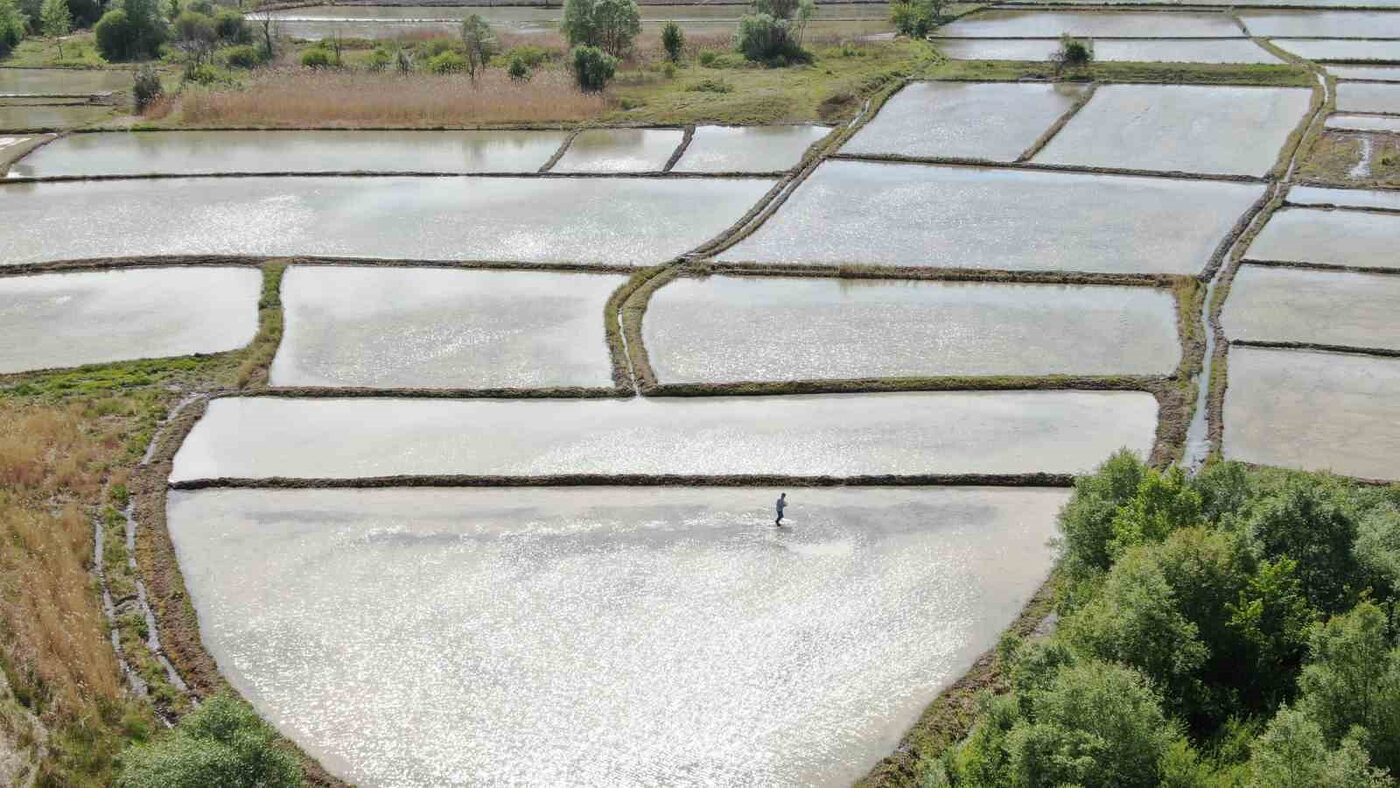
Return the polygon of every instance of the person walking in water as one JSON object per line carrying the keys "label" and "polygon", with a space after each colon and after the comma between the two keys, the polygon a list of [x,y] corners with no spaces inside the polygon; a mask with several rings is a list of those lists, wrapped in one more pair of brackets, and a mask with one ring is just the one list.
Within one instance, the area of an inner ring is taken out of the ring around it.
{"label": "person walking in water", "polygon": [[786,505],[785,497],[787,496],[785,492],[781,493],[775,504],[777,516],[775,522],[775,526],[781,526]]}

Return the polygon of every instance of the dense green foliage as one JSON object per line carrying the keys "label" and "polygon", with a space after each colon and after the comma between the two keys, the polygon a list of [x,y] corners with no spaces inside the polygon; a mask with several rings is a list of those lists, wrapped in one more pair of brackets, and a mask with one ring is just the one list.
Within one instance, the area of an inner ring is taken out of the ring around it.
{"label": "dense green foliage", "polygon": [[426,67],[430,73],[439,74],[447,74],[467,72],[469,67],[467,59],[461,54],[452,50],[448,50],[435,55],[428,60]]}
{"label": "dense green foliage", "polygon": [[316,46],[303,51],[300,57],[300,64],[305,67],[316,69],[321,68],[328,68],[337,65],[333,52],[325,47]]}
{"label": "dense green foliage", "polygon": [[815,13],[816,6],[814,0],[756,0],[751,13],[741,18],[735,37],[735,48],[749,61],[775,66],[809,62],[812,56],[802,48],[802,39],[806,24]]}
{"label": "dense green foliage", "polygon": [[1082,66],[1092,62],[1094,57],[1092,42],[1075,38],[1066,34],[1061,36],[1059,47],[1054,55],[1054,61],[1063,66]]}
{"label": "dense green foliage", "polygon": [[158,73],[152,65],[144,64],[135,71],[133,87],[133,100],[135,111],[139,114],[163,94],[163,87]]}
{"label": "dense green foliage", "polygon": [[44,0],[41,9],[42,32],[47,37],[56,39],[60,59],[62,59],[62,37],[68,35],[72,29],[72,17],[70,13],[67,0]]}
{"label": "dense green foliage", "polygon": [[284,788],[303,785],[300,766],[293,755],[275,745],[275,733],[249,706],[226,695],[218,695],[207,700],[196,710],[188,714],[172,732],[150,744],[138,746],[124,755],[122,769],[116,784],[119,788],[194,788],[206,786],[261,788]]}
{"label": "dense green foliage", "polygon": [[625,57],[641,29],[639,8],[634,0],[565,0],[561,28],[571,47],[595,47],[616,58]]}
{"label": "dense green foliage", "polygon": [[1040,786],[1235,786],[1388,785],[1400,771],[1400,651],[1396,642],[1397,569],[1400,565],[1400,488],[1360,487],[1326,475],[1252,470],[1230,463],[1213,464],[1193,478],[1175,468],[1159,473],[1124,451],[1076,483],[1075,494],[1060,514],[1061,581],[1057,603],[1062,620],[1051,638],[1027,642],[1009,640],[1000,651],[1012,691],[984,699],[981,719],[967,739],[925,767],[930,784]]}
{"label": "dense green foliage", "polygon": [[166,20],[161,14],[154,0],[115,0],[110,10],[105,13],[94,28],[97,48],[107,61],[117,62],[152,58],[157,55],[160,47],[168,39],[169,31]]}
{"label": "dense green foliage", "polygon": [[615,73],[617,60],[600,49],[590,46],[578,46],[573,49],[571,55],[571,63],[579,87],[586,91],[595,91],[602,90]]}
{"label": "dense green foliage", "polygon": [[461,35],[465,51],[465,60],[464,67],[473,80],[481,69],[485,68],[491,57],[498,49],[497,41],[491,29],[484,19],[476,14],[470,14],[463,20],[461,31]]}
{"label": "dense green foliage", "polygon": [[679,63],[684,45],[684,36],[680,26],[673,21],[669,21],[664,24],[661,33],[662,45],[668,60],[673,63]]}
{"label": "dense green foliage", "polygon": [[0,0],[0,57],[5,57],[17,46],[24,37],[27,27],[27,20],[14,0]]}
{"label": "dense green foliage", "polygon": [[890,20],[900,34],[916,38],[924,38],[946,20],[946,10],[950,0],[895,0],[891,4]]}

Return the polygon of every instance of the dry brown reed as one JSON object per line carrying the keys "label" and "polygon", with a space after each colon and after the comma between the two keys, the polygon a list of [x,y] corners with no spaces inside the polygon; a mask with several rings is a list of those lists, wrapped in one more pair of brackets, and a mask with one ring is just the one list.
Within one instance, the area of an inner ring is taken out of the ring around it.
{"label": "dry brown reed", "polygon": [[502,70],[492,69],[473,83],[466,76],[359,72],[318,72],[299,70],[268,70],[245,87],[194,91],[181,97],[180,116],[184,124],[199,126],[322,127],[388,126],[403,127],[434,127],[485,124],[567,122],[593,118],[610,108],[605,96],[579,92],[567,71],[540,71],[529,82],[513,82]]}

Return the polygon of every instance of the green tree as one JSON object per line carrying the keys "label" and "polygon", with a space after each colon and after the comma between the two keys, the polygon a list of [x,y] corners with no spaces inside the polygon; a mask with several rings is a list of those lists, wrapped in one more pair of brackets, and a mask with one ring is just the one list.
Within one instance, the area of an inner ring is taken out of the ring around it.
{"label": "green tree", "polygon": [[1250,508],[1244,527],[1267,559],[1287,557],[1297,562],[1297,574],[1312,606],[1325,613],[1339,613],[1351,607],[1361,584],[1360,566],[1353,552],[1357,531],[1357,512],[1353,501],[1335,480],[1300,477],[1290,478],[1279,490],[1257,500]]}
{"label": "green tree", "polygon": [[1059,514],[1061,536],[1058,547],[1064,567],[1071,580],[1085,580],[1106,571],[1113,561],[1109,547],[1114,535],[1113,523],[1119,509],[1134,496],[1147,470],[1139,457],[1125,449],[1115,453],[1091,475],[1076,478],[1074,495]]}
{"label": "green tree", "polygon": [[577,46],[571,52],[571,64],[579,87],[586,91],[601,91],[614,74],[617,60],[597,47],[589,46]]}
{"label": "green tree", "polygon": [[668,60],[673,63],[679,63],[684,45],[684,36],[680,26],[673,21],[667,21],[663,27],[661,33],[661,41]]}
{"label": "green tree", "polygon": [[1334,617],[1313,629],[1309,644],[1309,660],[1298,679],[1300,694],[1296,707],[1318,726],[1328,745],[1336,745],[1358,728],[1365,732],[1371,759],[1380,766],[1400,775],[1400,649],[1393,648],[1387,634],[1387,621],[1384,612],[1373,603],[1363,602],[1350,612]]}
{"label": "green tree", "polygon": [[1116,556],[1133,545],[1163,541],[1174,530],[1199,524],[1202,504],[1200,497],[1191,486],[1183,470],[1175,466],[1164,473],[1149,469],[1143,477],[1133,495],[1114,515],[1111,525],[1113,536],[1109,546],[1109,553]]}
{"label": "green tree", "polygon": [[136,113],[140,114],[163,94],[163,86],[158,73],[154,67],[147,63],[137,68],[134,75],[133,92],[133,100]]}
{"label": "green tree", "polygon": [[890,19],[900,34],[917,38],[923,38],[927,36],[944,21],[949,0],[893,0],[890,7]]}
{"label": "green tree", "polygon": [[102,18],[94,29],[98,49],[104,58],[113,62],[147,59],[157,54],[160,46],[168,39],[168,24],[160,12],[156,0],[116,0],[112,8]]}
{"label": "green tree", "polygon": [[260,788],[286,788],[303,785],[300,767],[294,755],[277,746],[274,732],[245,704],[226,695],[219,695],[208,699],[196,710],[187,715],[171,733],[152,743],[136,747],[124,754],[122,770],[116,782],[117,788],[202,788],[209,786]]}
{"label": "green tree", "polygon": [[1384,597],[1393,597],[1400,588],[1400,509],[1388,503],[1372,508],[1359,519],[1353,553],[1364,574],[1364,582]]}
{"label": "green tree", "polygon": [[641,31],[640,13],[635,0],[565,0],[561,29],[564,33],[571,47],[597,47],[616,59],[627,54],[635,38]]}
{"label": "green tree", "polygon": [[5,57],[23,40],[27,26],[27,20],[15,0],[0,0],[0,57]]}
{"label": "green tree", "polygon": [[59,60],[63,60],[62,47],[62,38],[70,33],[72,28],[72,21],[67,0],[44,0],[41,11],[42,25],[44,35],[54,39],[57,46]]}
{"label": "green tree", "polygon": [[186,55],[186,77],[208,60],[213,51],[217,36],[214,20],[209,16],[193,11],[185,10],[173,22],[175,46]]}
{"label": "green tree", "polygon": [[1306,598],[1296,573],[1296,562],[1286,558],[1260,563],[1233,605],[1228,606],[1226,624],[1240,639],[1245,646],[1236,653],[1216,654],[1229,659],[1231,667],[1238,671],[1237,682],[1241,690],[1242,700],[1248,707],[1261,710],[1272,708],[1285,701],[1292,693],[1295,678],[1305,652],[1308,630],[1317,615]]}
{"label": "green tree", "polygon": [[465,48],[466,60],[465,69],[474,82],[479,71],[485,68],[491,57],[497,50],[497,41],[490,27],[482,17],[476,14],[470,14],[462,22],[461,35]]}
{"label": "green tree", "polygon": [[1335,750],[1329,747],[1318,725],[1304,713],[1284,707],[1273,719],[1267,729],[1254,743],[1250,764],[1250,788],[1381,788],[1394,784],[1384,772],[1371,766],[1365,750],[1355,738],[1345,738]]}

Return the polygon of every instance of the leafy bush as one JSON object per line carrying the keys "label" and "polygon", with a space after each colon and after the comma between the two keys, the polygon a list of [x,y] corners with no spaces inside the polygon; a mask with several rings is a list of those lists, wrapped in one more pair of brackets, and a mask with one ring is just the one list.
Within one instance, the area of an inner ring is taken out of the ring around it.
{"label": "leafy bush", "polygon": [[742,17],[735,38],[736,49],[749,61],[778,66],[810,61],[810,55],[800,47],[788,20],[776,18],[766,13],[759,13]]}
{"label": "leafy bush", "polygon": [[158,73],[152,65],[144,64],[137,68],[134,75],[133,94],[134,109],[138,114],[142,112],[154,102],[163,95],[163,87]]}
{"label": "leafy bush", "polygon": [[635,0],[565,0],[561,29],[565,35],[571,47],[596,47],[616,58],[624,57],[630,49],[635,38],[641,31],[640,13]]}
{"label": "leafy bush", "polygon": [[1072,37],[1065,33],[1061,37],[1059,47],[1053,58],[1056,63],[1062,66],[1076,67],[1086,65],[1094,59],[1092,41],[1083,40]]}
{"label": "leafy bush", "polygon": [[720,53],[706,49],[699,52],[698,60],[703,67],[712,67],[715,63]]}
{"label": "leafy bush", "polygon": [[300,57],[300,64],[305,67],[316,69],[321,68],[328,68],[337,65],[334,60],[333,52],[323,47],[317,46],[303,51]]}
{"label": "leafy bush", "polygon": [[479,70],[484,68],[498,47],[496,39],[488,24],[478,14],[471,14],[464,19],[461,32],[465,53],[464,67],[474,81]]}
{"label": "leafy bush", "polygon": [[507,73],[510,78],[515,81],[528,81],[532,75],[532,70],[524,58],[517,54],[513,54],[509,60],[507,68]]}
{"label": "leafy bush", "polygon": [[72,18],[68,7],[67,0],[44,0],[41,9],[42,32],[45,36],[56,39],[59,58],[62,59],[62,37],[68,35],[72,29]]}
{"label": "leafy bush", "polygon": [[367,67],[373,71],[385,71],[394,61],[394,56],[387,49],[382,46],[376,46],[369,55],[366,62]]}
{"label": "leafy bush", "polygon": [[252,34],[242,15],[233,9],[221,8],[214,14],[214,25],[216,34],[219,40],[231,44],[249,44],[252,40]]}
{"label": "leafy bush", "polygon": [[108,61],[118,62],[151,58],[158,54],[160,46],[169,38],[169,29],[154,0],[117,0],[112,9],[105,13],[94,28],[97,47],[101,55]]}
{"label": "leafy bush", "polygon": [[542,47],[534,45],[519,45],[512,48],[506,53],[508,60],[520,60],[529,69],[537,69],[551,60],[552,56],[550,52]]}
{"label": "leafy bush", "polygon": [[674,63],[679,63],[684,46],[684,35],[679,25],[672,21],[667,21],[663,27],[661,33],[661,40],[667,59]]}
{"label": "leafy bush", "polygon": [[899,34],[916,38],[924,38],[945,21],[945,13],[950,0],[894,0],[890,7],[890,19]]}
{"label": "leafy bush", "polygon": [[705,78],[687,87],[686,90],[690,92],[729,93],[733,91],[733,86],[722,79]]}
{"label": "leafy bush", "polygon": [[159,788],[191,786],[245,786],[249,788],[286,788],[303,785],[300,768],[294,756],[276,746],[274,732],[245,704],[223,694],[208,699],[196,710],[187,715],[171,733],[150,744],[135,747],[123,756],[121,772],[116,782],[117,788]]}
{"label": "leafy bush", "polygon": [[572,50],[571,59],[572,67],[579,87],[585,91],[601,91],[615,74],[616,59],[599,48],[591,46],[577,46]]}
{"label": "leafy bush", "polygon": [[17,46],[24,37],[27,26],[27,21],[14,0],[0,0],[0,57],[5,57]]}
{"label": "leafy bush", "polygon": [[434,56],[427,61],[426,68],[430,73],[441,74],[448,74],[461,73],[468,70],[468,59],[455,51],[446,51]]}
{"label": "leafy bush", "polygon": [[225,48],[221,53],[221,58],[227,66],[233,68],[251,69],[262,63],[262,53],[260,49],[248,44],[244,44]]}

